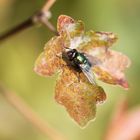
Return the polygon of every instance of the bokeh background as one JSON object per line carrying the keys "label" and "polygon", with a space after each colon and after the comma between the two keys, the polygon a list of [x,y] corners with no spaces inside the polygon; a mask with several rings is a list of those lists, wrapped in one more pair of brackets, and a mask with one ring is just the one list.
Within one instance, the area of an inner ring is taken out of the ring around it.
{"label": "bokeh background", "polygon": [[[35,26],[22,32],[0,44],[0,81],[12,90],[16,92],[27,104],[45,120],[49,122],[53,127],[65,135],[69,140],[102,140],[104,136],[116,105],[122,98],[127,97],[129,104],[129,109],[140,105],[140,32],[140,0],[85,0],[57,0],[51,11],[53,15],[51,20],[54,25],[56,25],[57,17],[61,14],[69,15],[76,19],[80,19],[84,21],[86,26],[86,30],[92,29],[99,31],[111,31],[115,33],[119,36],[118,42],[114,45],[114,49],[120,51],[129,56],[132,61],[132,66],[125,72],[131,88],[127,91],[117,86],[113,86],[99,82],[104,88],[108,97],[106,103],[98,107],[96,120],[88,125],[85,129],[80,129],[69,116],[63,107],[57,104],[54,99],[54,89],[57,75],[47,78],[40,77],[33,71],[34,63],[37,57],[43,49],[44,45],[53,35],[47,28],[43,26],[37,27]],[[50,140],[41,134],[12,107],[7,102],[4,97],[0,95],[0,140]],[[45,2],[45,0],[0,0],[0,34],[28,18],[31,15],[36,11],[40,9]]]}

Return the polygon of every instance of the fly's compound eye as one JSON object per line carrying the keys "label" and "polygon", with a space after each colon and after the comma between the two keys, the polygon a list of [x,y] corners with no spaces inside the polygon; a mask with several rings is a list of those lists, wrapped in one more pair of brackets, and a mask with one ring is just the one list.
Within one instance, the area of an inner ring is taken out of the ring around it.
{"label": "fly's compound eye", "polygon": [[71,50],[67,52],[67,53],[69,60],[73,60],[74,59],[76,55],[76,51],[75,50]]}

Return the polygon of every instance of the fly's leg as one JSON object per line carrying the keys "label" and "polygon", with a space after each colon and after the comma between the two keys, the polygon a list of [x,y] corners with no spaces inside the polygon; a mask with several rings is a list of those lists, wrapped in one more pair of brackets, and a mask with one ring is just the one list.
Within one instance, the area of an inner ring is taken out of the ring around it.
{"label": "fly's leg", "polygon": [[80,72],[76,72],[77,77],[77,81],[80,83],[81,79],[80,81]]}
{"label": "fly's leg", "polygon": [[60,59],[62,58],[62,54],[56,54],[56,57]]}

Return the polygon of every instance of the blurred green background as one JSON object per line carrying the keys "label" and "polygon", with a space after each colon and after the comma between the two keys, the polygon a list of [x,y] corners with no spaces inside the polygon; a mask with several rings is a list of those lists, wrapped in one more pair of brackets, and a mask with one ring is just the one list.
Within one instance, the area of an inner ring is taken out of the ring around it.
{"label": "blurred green background", "polygon": [[[54,99],[54,89],[57,76],[46,78],[40,77],[33,71],[34,63],[37,57],[43,49],[44,45],[53,35],[47,28],[43,26],[30,28],[22,32],[0,44],[0,81],[12,90],[14,91],[21,97],[32,107],[34,111],[38,113],[43,119],[48,121],[51,125],[65,135],[70,140],[102,140],[104,136],[112,114],[117,103],[125,96],[127,96],[129,100],[129,108],[140,105],[140,54],[139,50],[140,44],[140,0],[85,0],[57,0],[57,1],[51,10],[53,15],[51,20],[54,25],[56,25],[57,17],[61,14],[69,15],[76,19],[80,19],[84,21],[86,26],[86,30],[91,29],[101,31],[111,31],[115,33],[119,36],[118,42],[114,45],[114,49],[120,51],[129,56],[132,61],[131,67],[126,72],[127,78],[130,84],[130,89],[126,91],[119,87],[100,83],[104,88],[108,97],[106,103],[98,107],[97,110],[96,120],[88,125],[88,127],[84,129],[80,129],[71,119],[63,107],[57,104]],[[0,94],[0,140],[47,140],[47,138],[41,134],[17,112],[13,107],[8,104],[4,98]],[[25,20],[36,11],[41,8],[45,1],[46,0],[0,0],[0,33],[5,31]]]}

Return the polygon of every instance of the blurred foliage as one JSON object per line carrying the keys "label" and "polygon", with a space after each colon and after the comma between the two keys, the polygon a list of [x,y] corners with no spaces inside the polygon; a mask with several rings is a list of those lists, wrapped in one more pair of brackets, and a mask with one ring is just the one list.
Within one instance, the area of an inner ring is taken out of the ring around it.
{"label": "blurred foliage", "polygon": [[[61,14],[69,15],[76,19],[82,19],[85,23],[87,29],[91,29],[99,31],[111,31],[119,35],[119,40],[116,45],[115,49],[120,51],[129,56],[132,61],[132,66],[127,72],[128,80],[130,84],[130,89],[126,91],[119,87],[114,87],[106,84],[100,83],[104,88],[107,94],[108,98],[104,106],[98,106],[97,119],[86,128],[82,130],[73,122],[67,114],[64,108],[55,103],[54,96],[54,87],[56,80],[56,76],[48,78],[40,77],[33,72],[34,62],[38,55],[42,50],[45,44],[53,35],[46,27],[42,26],[38,28],[34,27],[24,31],[0,44],[0,81],[1,81],[10,88],[18,93],[40,116],[46,120],[71,140],[83,140],[87,139],[90,140],[94,139],[99,140],[103,139],[105,131],[110,120],[112,112],[116,103],[124,96],[127,96],[129,100],[129,107],[135,106],[140,104],[140,92],[139,85],[140,81],[139,74],[140,68],[139,55],[139,51],[140,39],[139,41],[140,32],[139,28],[140,22],[140,0],[108,0],[104,1],[100,0],[89,0],[85,1],[77,0],[58,0],[51,10],[53,15],[52,21],[55,26],[56,24],[56,19]],[[46,140],[46,138],[40,134],[19,114],[12,107],[8,105],[4,98],[0,95],[0,140]],[[42,6],[45,0],[23,0],[25,1],[17,0],[0,0],[0,33],[1,33],[26,19]]]}

